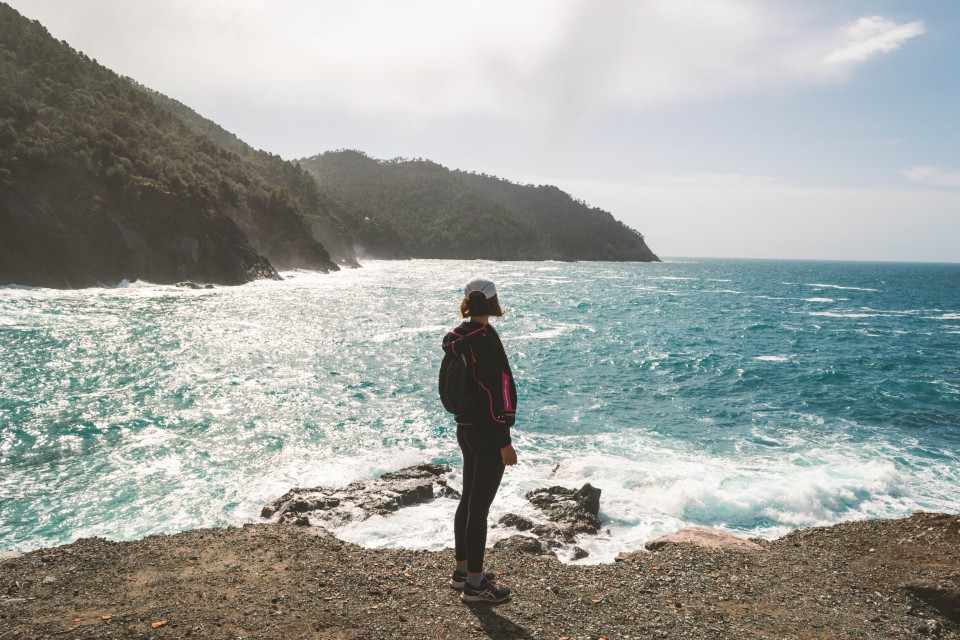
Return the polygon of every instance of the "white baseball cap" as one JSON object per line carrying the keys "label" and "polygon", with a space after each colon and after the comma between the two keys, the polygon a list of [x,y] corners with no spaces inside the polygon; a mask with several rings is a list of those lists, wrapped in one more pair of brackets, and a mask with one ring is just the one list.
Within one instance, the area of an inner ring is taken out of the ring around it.
{"label": "white baseball cap", "polygon": [[493,281],[487,278],[480,276],[476,276],[467,281],[464,287],[464,297],[469,298],[471,293],[478,291],[482,293],[485,299],[494,298],[497,294],[496,287]]}

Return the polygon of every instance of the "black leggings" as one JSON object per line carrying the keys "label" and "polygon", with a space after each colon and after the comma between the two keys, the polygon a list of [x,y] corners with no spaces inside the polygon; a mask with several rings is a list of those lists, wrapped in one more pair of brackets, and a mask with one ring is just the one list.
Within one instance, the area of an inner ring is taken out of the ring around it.
{"label": "black leggings", "polygon": [[505,469],[500,451],[483,425],[457,426],[457,438],[463,454],[464,462],[462,495],[456,512],[454,525],[455,537],[455,556],[458,561],[466,560],[468,572],[475,573],[482,572],[487,532],[487,522],[488,512],[499,487]]}

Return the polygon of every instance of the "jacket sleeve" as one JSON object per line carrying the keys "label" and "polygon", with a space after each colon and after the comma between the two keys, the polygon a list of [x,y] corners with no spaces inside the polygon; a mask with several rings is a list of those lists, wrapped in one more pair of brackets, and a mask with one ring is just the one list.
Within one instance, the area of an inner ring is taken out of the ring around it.
{"label": "jacket sleeve", "polygon": [[513,376],[498,337],[489,334],[476,345],[476,361],[475,372],[482,399],[484,419],[493,427],[494,438],[500,449],[511,444],[510,427],[514,424],[517,398]]}

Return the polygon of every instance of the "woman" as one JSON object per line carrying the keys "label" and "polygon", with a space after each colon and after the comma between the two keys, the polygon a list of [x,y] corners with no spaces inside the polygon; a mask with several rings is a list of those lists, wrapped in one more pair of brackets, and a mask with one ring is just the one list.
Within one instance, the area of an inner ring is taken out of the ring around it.
{"label": "woman", "polygon": [[514,424],[517,398],[512,374],[507,357],[497,332],[488,322],[490,318],[504,315],[499,305],[495,285],[490,279],[475,277],[466,283],[460,309],[462,318],[470,318],[445,336],[443,343],[446,361],[456,359],[463,362],[462,374],[465,379],[463,395],[471,396],[460,402],[461,410],[456,413],[457,437],[464,457],[463,488],[454,523],[456,568],[451,578],[451,587],[462,590],[461,599],[466,602],[502,602],[510,596],[510,588],[494,585],[495,575],[483,572],[488,512],[499,486],[506,466],[516,464],[517,456],[511,442],[510,427]]}

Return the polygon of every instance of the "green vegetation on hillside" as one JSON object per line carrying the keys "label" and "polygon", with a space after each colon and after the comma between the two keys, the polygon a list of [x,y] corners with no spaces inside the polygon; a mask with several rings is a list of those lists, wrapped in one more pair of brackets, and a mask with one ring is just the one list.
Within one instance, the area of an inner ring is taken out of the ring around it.
{"label": "green vegetation on hillside", "polygon": [[554,185],[522,185],[492,176],[473,173],[455,172],[464,182],[487,198],[512,212],[527,225],[537,230],[551,250],[569,260],[655,261],[659,260],[646,245],[643,235],[617,220],[608,212],[575,199]]}
{"label": "green vegetation on hillside", "polygon": [[157,104],[157,95],[114,73],[54,38],[37,22],[28,20],[6,5],[0,3],[0,281],[57,286],[86,286],[130,277],[165,282],[188,278],[241,283],[257,277],[276,277],[263,255],[280,268],[300,265],[323,269],[336,269],[324,248],[313,239],[303,211],[313,205],[301,193],[318,193],[312,179],[296,166],[264,153],[229,149],[190,129],[180,118]]}
{"label": "green vegetation on hillside", "polygon": [[387,257],[521,259],[540,259],[548,257],[537,236],[507,210],[493,203],[465,185],[456,175],[438,164],[427,161],[377,161],[359,152],[344,151],[326,153],[300,162],[317,180],[320,185],[348,203],[356,214],[349,222],[354,231],[357,244],[368,253],[378,257],[387,251]]}
{"label": "green vegetation on hillside", "polygon": [[61,287],[91,286],[138,278],[161,283],[183,280],[236,283],[277,275],[275,268],[337,269],[334,260],[351,265],[356,254],[385,258],[620,260],[656,260],[640,235],[601,210],[588,207],[555,187],[519,185],[494,177],[451,170],[427,160],[377,160],[355,151],[329,152],[295,163],[254,148],[183,104],[118,75],[51,36],[43,26],[0,2],[0,285],[11,283]]}
{"label": "green vegetation on hillside", "polygon": [[297,204],[300,212],[310,224],[314,237],[323,244],[334,258],[346,264],[355,264],[351,229],[343,222],[353,220],[356,216],[349,208],[327,193],[321,191],[312,176],[297,164],[265,151],[255,149],[230,132],[180,102],[148,88],[142,87],[158,106],[176,116],[193,132],[242,157],[246,167],[254,171],[269,184],[287,193]]}
{"label": "green vegetation on hillside", "polygon": [[358,249],[380,257],[463,258],[653,261],[658,259],[647,247],[642,235],[613,218],[610,213],[584,205],[556,187],[520,185],[494,177],[451,170],[428,160],[375,160],[358,151],[335,151],[299,161],[316,179],[321,187],[346,204],[356,218],[344,217],[354,234]]}

